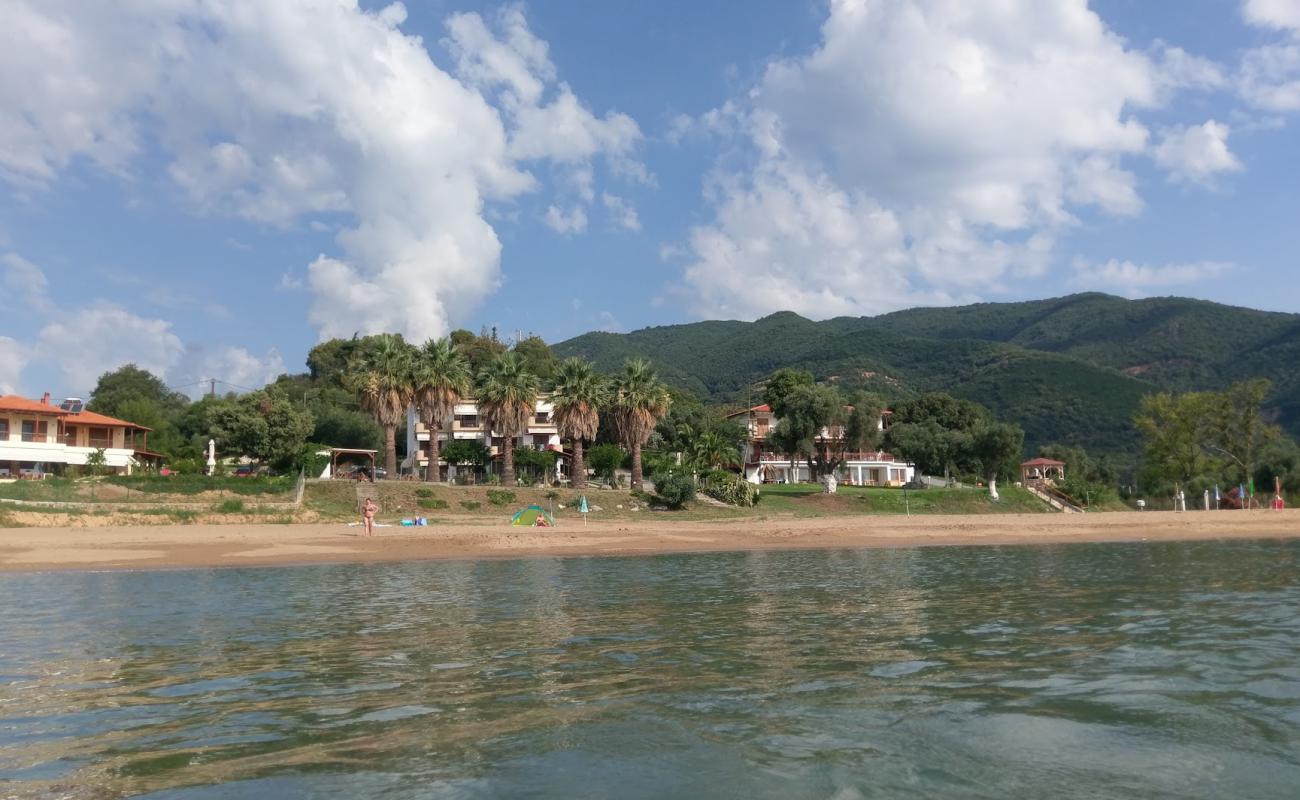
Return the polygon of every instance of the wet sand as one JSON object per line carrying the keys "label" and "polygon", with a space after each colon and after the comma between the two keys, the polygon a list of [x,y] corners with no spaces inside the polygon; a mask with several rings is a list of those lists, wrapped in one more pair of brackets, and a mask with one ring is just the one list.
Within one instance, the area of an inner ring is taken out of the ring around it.
{"label": "wet sand", "polygon": [[627,522],[564,523],[554,528],[524,528],[472,520],[422,528],[385,527],[369,539],[345,523],[130,526],[106,528],[0,528],[0,570],[137,569],[537,556],[630,555],[688,552],[791,549],[1038,544],[1114,541],[1157,541],[1242,538],[1300,538],[1300,510],[1279,511],[1163,512],[1040,515],[866,516],[795,519],[768,518],[702,522],[649,519]]}

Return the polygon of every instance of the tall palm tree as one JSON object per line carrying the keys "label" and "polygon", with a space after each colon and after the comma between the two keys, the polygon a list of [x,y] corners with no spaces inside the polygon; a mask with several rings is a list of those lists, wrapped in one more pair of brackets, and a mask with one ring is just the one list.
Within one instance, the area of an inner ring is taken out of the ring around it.
{"label": "tall palm tree", "polygon": [[599,409],[608,401],[609,393],[607,381],[595,372],[590,363],[575,357],[563,361],[556,370],[553,400],[554,416],[559,434],[573,441],[573,456],[571,468],[574,488],[583,489],[587,486],[584,452],[584,443],[595,438],[599,424]]}
{"label": "tall palm tree", "polygon": [[502,483],[508,485],[514,484],[514,437],[524,430],[534,413],[539,386],[539,379],[527,370],[520,358],[511,351],[498,356],[479,372],[476,391],[479,411],[484,416],[488,429],[504,438],[502,453]]}
{"label": "tall palm tree", "polygon": [[385,462],[389,478],[397,476],[396,441],[396,428],[403,420],[413,397],[411,348],[397,334],[379,334],[371,338],[371,343],[349,361],[344,384],[357,395],[362,409],[372,414],[385,433]]}
{"label": "tall palm tree", "polygon": [[473,378],[468,359],[448,338],[430,340],[414,351],[413,378],[414,401],[421,420],[429,431],[429,439],[427,451],[428,461],[426,476],[427,482],[438,482],[440,478],[439,434],[443,424],[452,414],[457,403],[471,391]]}
{"label": "tall palm tree", "polygon": [[632,454],[632,468],[631,483],[633,489],[642,490],[642,447],[649,439],[659,419],[667,413],[671,398],[666,388],[659,382],[656,372],[647,360],[637,359],[626,361],[623,373],[615,379],[612,403],[615,424],[619,437]]}

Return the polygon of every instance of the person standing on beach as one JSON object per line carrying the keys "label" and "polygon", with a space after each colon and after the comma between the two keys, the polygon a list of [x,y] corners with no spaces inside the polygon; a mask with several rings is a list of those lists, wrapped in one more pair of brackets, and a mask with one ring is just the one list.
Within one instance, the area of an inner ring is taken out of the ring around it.
{"label": "person standing on beach", "polygon": [[373,536],[374,517],[377,512],[378,508],[377,504],[368,496],[362,505],[362,509],[365,535],[368,536]]}

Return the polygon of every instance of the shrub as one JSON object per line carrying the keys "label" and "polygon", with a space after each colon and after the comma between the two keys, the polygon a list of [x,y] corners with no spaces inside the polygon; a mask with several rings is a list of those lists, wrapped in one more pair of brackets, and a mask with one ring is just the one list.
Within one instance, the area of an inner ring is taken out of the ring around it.
{"label": "shrub", "polygon": [[472,511],[479,509],[481,507],[481,503],[477,501],[462,501],[461,504],[465,509]]}
{"label": "shrub", "polygon": [[508,490],[492,489],[487,491],[487,498],[490,503],[495,506],[504,506],[514,502],[516,498],[515,493]]}
{"label": "shrub", "polygon": [[232,498],[223,501],[214,508],[217,513],[241,513],[245,510],[243,501],[236,498]]}
{"label": "shrub", "polygon": [[433,490],[426,487],[422,487],[415,490],[415,496],[422,498],[429,498],[434,496]]}
{"label": "shrub", "polygon": [[435,498],[422,498],[417,501],[420,508],[427,509],[445,509],[449,508],[449,504],[446,500]]}
{"label": "shrub", "polygon": [[588,451],[586,460],[587,464],[596,474],[599,479],[613,483],[616,470],[623,466],[628,456],[623,450],[616,445],[607,443],[594,446]]}
{"label": "shrub", "polygon": [[671,508],[680,508],[695,497],[695,483],[691,476],[679,473],[673,473],[656,480],[656,491],[659,497]]}
{"label": "shrub", "polygon": [[710,497],[728,504],[743,507],[751,507],[757,504],[760,497],[759,488],[745,480],[740,475],[720,470],[709,473],[704,479],[701,490]]}

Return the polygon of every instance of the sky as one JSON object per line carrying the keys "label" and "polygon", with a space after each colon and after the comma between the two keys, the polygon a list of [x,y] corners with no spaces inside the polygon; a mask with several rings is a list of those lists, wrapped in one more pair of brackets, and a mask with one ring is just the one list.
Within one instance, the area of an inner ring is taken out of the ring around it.
{"label": "sky", "polygon": [[371,3],[354,0],[156,0],[0,0],[0,273],[0,392],[87,397],[100,373],[133,362],[194,395],[213,377],[225,388],[257,388],[283,372],[301,372],[306,351],[319,340],[393,330],[417,342],[461,327],[558,341],[592,330],[620,331],[704,319],[753,319],[785,309],[813,318],[871,315],[914,306],[1031,299],[1095,290],[1128,297],[1179,295],[1300,313],[1300,157],[1300,0],[719,0]]}

